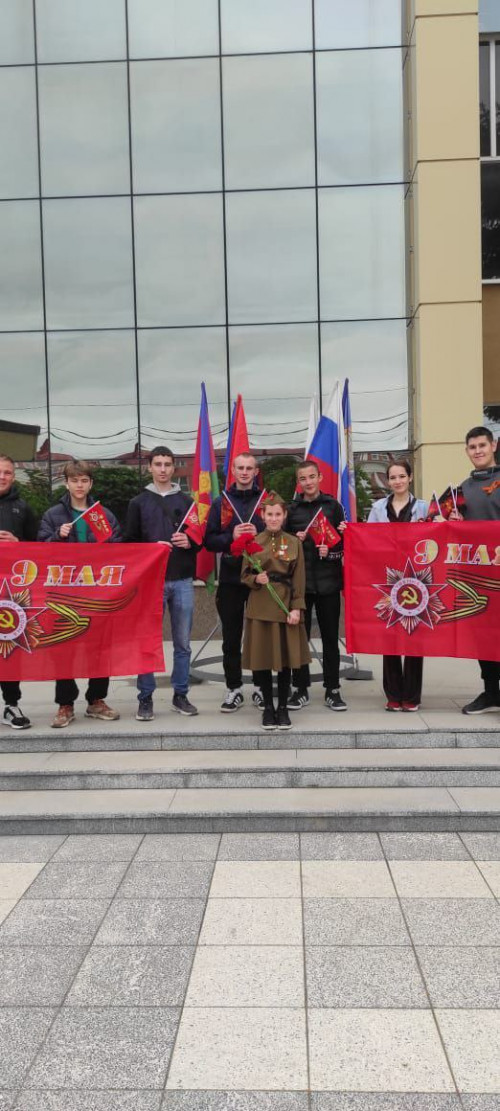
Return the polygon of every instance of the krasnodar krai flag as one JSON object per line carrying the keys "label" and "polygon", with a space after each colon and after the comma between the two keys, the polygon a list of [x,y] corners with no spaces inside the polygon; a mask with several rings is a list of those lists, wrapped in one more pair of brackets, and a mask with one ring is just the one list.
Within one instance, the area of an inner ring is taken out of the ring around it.
{"label": "krasnodar krai flag", "polygon": [[[202,381],[201,388],[201,401],[196,448],[193,467],[192,486],[192,495],[197,506],[199,523],[204,531],[210,507],[213,501],[219,495],[219,485],[209,417],[205,385]],[[216,555],[203,549],[197,554],[196,571],[196,576],[207,584],[208,589],[213,589],[215,582]]]}
{"label": "krasnodar krai flag", "polygon": [[341,404],[339,396],[340,390],[338,381],[337,381],[328,400],[325,412],[320,418],[307,454],[307,459],[312,459],[318,464],[322,477],[321,488],[323,492],[339,498],[339,438],[338,415]]}
{"label": "krasnodar krai flag", "polygon": [[228,489],[234,480],[232,473],[232,467],[235,457],[244,452],[249,452],[250,450],[246,421],[241,394],[238,394],[233,410],[229,432],[225,459],[224,462],[224,472],[226,477],[225,488]]}
{"label": "krasnodar krai flag", "polygon": [[346,456],[347,466],[342,473],[341,492],[341,501],[348,521],[357,522],[357,510],[355,474],[351,414],[349,392],[349,379],[345,379],[342,397],[342,409],[344,432],[346,448]]}

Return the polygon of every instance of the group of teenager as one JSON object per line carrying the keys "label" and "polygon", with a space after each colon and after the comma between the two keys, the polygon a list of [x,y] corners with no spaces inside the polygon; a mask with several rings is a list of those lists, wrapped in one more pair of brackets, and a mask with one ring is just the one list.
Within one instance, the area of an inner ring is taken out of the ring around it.
{"label": "group of teenager", "polygon": [[[341,503],[321,490],[322,475],[316,461],[305,460],[297,466],[297,495],[288,507],[274,491],[262,499],[255,456],[245,452],[234,458],[231,486],[214,501],[208,514],[204,542],[207,549],[220,555],[216,604],[222,630],[223,669],[227,688],[220,708],[223,713],[237,712],[244,703],[242,668],[253,672],[252,704],[262,712],[262,727],[267,730],[291,728],[290,711],[301,711],[310,701],[309,641],[314,610],[322,642],[324,706],[338,713],[348,709],[340,691],[339,627],[342,583],[343,533],[348,526]],[[185,716],[199,714],[189,697],[190,649],[198,545],[182,528],[192,500],[174,480],[175,462],[171,449],[161,445],[151,451],[148,464],[151,482],[130,501],[123,535],[113,512],[102,506],[111,529],[109,541],[168,543],[171,549],[164,583],[163,608],[169,610],[173,647],[172,710]],[[38,528],[35,516],[15,486],[15,463],[7,456],[0,456],[0,541],[96,542],[81,513],[92,504],[92,467],[84,460],[68,462],[64,469],[66,492],[58,503],[45,512]],[[462,485],[461,509],[453,508],[450,519],[500,520],[500,465],[495,462],[496,442],[490,430],[480,425],[466,433],[465,450],[474,469]],[[408,461],[391,463],[387,469],[389,494],[373,504],[367,522],[411,523],[426,520],[429,505],[411,494],[412,471]],[[423,671],[422,658],[385,656],[383,662],[383,682],[388,712],[419,710]],[[462,710],[468,715],[500,710],[500,662],[480,660],[483,691]],[[108,721],[118,720],[120,714],[106,703],[110,678],[90,678],[85,695],[87,717]],[[51,726],[62,729],[75,720],[74,705],[79,693],[75,679],[61,679],[55,683],[56,714]],[[19,730],[31,725],[20,707],[20,682],[2,682],[3,723]],[[141,722],[154,720],[155,676],[149,673],[137,676],[138,704],[136,718]],[[334,531],[337,543],[316,542],[309,530],[319,510]],[[273,672],[277,673],[277,706],[273,694]],[[252,541],[259,544],[258,558],[251,554]]]}

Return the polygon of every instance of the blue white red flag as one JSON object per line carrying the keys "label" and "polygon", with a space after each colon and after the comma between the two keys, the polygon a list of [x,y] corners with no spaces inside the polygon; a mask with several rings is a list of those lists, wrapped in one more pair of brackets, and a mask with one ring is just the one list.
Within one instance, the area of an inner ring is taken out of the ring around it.
{"label": "blue white red flag", "polygon": [[328,401],[325,412],[320,418],[306,457],[316,462],[322,475],[321,488],[323,492],[335,497],[339,497],[339,439],[338,416],[339,406],[337,396],[339,392],[339,383],[337,382]]}

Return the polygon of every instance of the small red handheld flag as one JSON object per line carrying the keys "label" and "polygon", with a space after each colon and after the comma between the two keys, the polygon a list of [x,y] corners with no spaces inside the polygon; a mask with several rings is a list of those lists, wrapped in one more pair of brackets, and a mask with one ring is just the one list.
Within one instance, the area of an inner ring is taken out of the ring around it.
{"label": "small red handheld flag", "polygon": [[100,543],[107,541],[112,535],[112,529],[108,521],[100,502],[96,501],[79,515],[85,519],[86,523],[95,537],[97,542]]}
{"label": "small red handheld flag", "polygon": [[341,540],[341,536],[334,527],[328,520],[321,509],[307,530],[308,534],[317,546],[326,545],[330,548],[335,547]]}
{"label": "small red handheld flag", "polygon": [[189,508],[177,530],[180,531],[184,527],[186,533],[193,542],[197,545],[203,545],[204,533],[205,529],[200,523],[196,504],[194,502]]}

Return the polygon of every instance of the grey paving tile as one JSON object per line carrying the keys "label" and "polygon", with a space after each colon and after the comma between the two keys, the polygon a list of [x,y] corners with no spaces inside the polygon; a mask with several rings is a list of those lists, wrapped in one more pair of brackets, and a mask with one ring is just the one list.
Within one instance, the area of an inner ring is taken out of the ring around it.
{"label": "grey paving tile", "polygon": [[213,945],[198,948],[193,966],[186,998],[186,1007],[300,1007],[305,1006],[303,950],[298,946],[233,946]]}
{"label": "grey paving tile", "polygon": [[462,1093],[462,1103],[464,1111],[500,1111],[500,1094],[487,1095],[481,1094],[473,1094],[469,1095]]}
{"label": "grey paving tile", "polygon": [[429,1006],[427,997],[413,952],[410,948],[380,946],[372,947],[359,945],[355,947],[311,947],[306,952],[306,970],[309,1007],[354,1008],[408,1008]]}
{"label": "grey paving tile", "polygon": [[300,865],[298,861],[218,861],[215,868],[210,894],[211,898],[300,898]]}
{"label": "grey paving tile", "polygon": [[500,860],[490,860],[482,861],[478,860],[477,864],[484,878],[494,895],[498,898],[500,898]]}
{"label": "grey paving tile", "polygon": [[352,861],[348,860],[324,861],[312,860],[303,862],[302,867],[303,891],[306,898],[356,897],[363,898],[397,897],[387,864],[384,860],[372,861]]}
{"label": "grey paving tile", "polygon": [[279,860],[299,860],[299,835],[295,833],[277,833],[273,834],[261,833],[249,834],[229,833],[222,836],[218,857],[219,860],[233,861],[260,860],[268,861]]}
{"label": "grey paving tile", "polygon": [[480,1009],[446,1010],[436,1009],[435,1014],[456,1080],[460,1092],[500,1093],[500,1056],[498,1049],[500,1042],[500,1012]]}
{"label": "grey paving tile", "polygon": [[456,1095],[446,1094],[435,1094],[413,1093],[399,1094],[346,1092],[342,1093],[325,1092],[312,1094],[311,1111],[461,1111],[460,1101]]}
{"label": "grey paving tile", "polygon": [[390,865],[394,883],[401,898],[487,898],[491,893],[478,867],[471,861],[414,861],[392,861]]}
{"label": "grey paving tile", "polygon": [[20,1086],[38,1049],[45,1037],[55,1014],[55,1010],[48,1008],[28,1008],[6,1007],[0,1009],[0,1088],[11,1089]]}
{"label": "grey paving tile", "polygon": [[85,835],[69,835],[55,855],[54,862],[75,861],[92,861],[96,862],[129,861],[133,856],[141,842],[143,834],[103,834]]}
{"label": "grey paving tile", "polygon": [[14,836],[0,835],[0,862],[47,862],[52,856],[65,839],[64,836]]}
{"label": "grey paving tile", "polygon": [[303,860],[382,860],[383,856],[378,836],[372,833],[301,833],[301,856]]}
{"label": "grey paving tile", "polygon": [[166,861],[164,862],[133,862],[120,890],[120,898],[147,899],[156,899],[204,897],[208,894],[212,876],[213,867],[211,863]]}
{"label": "grey paving tile", "polygon": [[26,898],[39,899],[100,899],[113,897],[127,868],[127,862],[104,863],[88,861],[78,862],[52,863],[47,864],[30,888]]}
{"label": "grey paving tile", "polygon": [[320,899],[304,899],[304,918],[305,940],[307,946],[326,945],[380,945],[407,946],[411,944],[398,901],[391,898],[369,899],[355,898]]}
{"label": "grey paving tile", "polygon": [[110,1006],[179,1006],[183,1003],[195,947],[184,947],[94,946],[87,955],[67,997],[67,1005]]}
{"label": "grey paving tile", "polygon": [[191,945],[196,944],[203,916],[205,899],[173,899],[147,900],[118,899],[113,902],[95,939],[95,945]]}
{"label": "grey paving tile", "polygon": [[85,948],[73,946],[42,947],[0,947],[0,1005],[31,1006],[55,1006],[61,1004],[68,989],[85,954]]}
{"label": "grey paving tile", "polygon": [[500,860],[500,832],[485,833],[479,832],[477,833],[464,833],[461,835],[464,843],[471,854],[477,860]]}
{"label": "grey paving tile", "polygon": [[28,899],[24,898],[16,905],[8,917],[0,926],[0,946],[11,945],[89,945],[109,905],[109,900],[96,900]]}
{"label": "grey paving tile", "polygon": [[470,857],[456,833],[381,833],[380,837],[386,857],[390,860],[468,860]]}
{"label": "grey paving tile", "polygon": [[0,1091],[0,1111],[10,1111],[10,1110],[17,1095],[17,1091]]}
{"label": "grey paving tile", "polygon": [[402,899],[402,906],[414,945],[463,946],[500,945],[500,906],[492,899]]}
{"label": "grey paving tile", "polygon": [[191,1090],[183,1092],[167,1092],[165,1096],[161,1111],[308,1111],[308,1093],[290,1092],[206,1091],[201,1092]]}
{"label": "grey paving tile", "polygon": [[136,858],[137,861],[212,861],[216,859],[220,841],[220,834],[151,834],[145,836]]}
{"label": "grey paving tile", "polygon": [[60,1011],[24,1086],[29,1089],[98,1089],[161,1088],[165,1079],[179,1015],[178,1008],[105,1008],[101,1009],[66,1007]]}
{"label": "grey paving tile", "polygon": [[426,946],[418,948],[418,955],[433,1007],[445,1008],[500,1008],[500,947],[461,947],[453,948],[445,947]]}
{"label": "grey paving tile", "polygon": [[43,862],[33,863],[21,862],[23,863],[0,863],[0,896],[3,901],[18,901],[28,889],[40,872],[44,867]]}
{"label": "grey paving tile", "polygon": [[303,940],[302,925],[302,904],[300,899],[276,899],[254,898],[219,899],[210,898],[207,903],[205,915],[199,941],[201,945],[301,945]]}
{"label": "grey paving tile", "polygon": [[122,1092],[100,1091],[96,1092],[32,1091],[23,1090],[20,1095],[17,1105],[17,1111],[159,1111],[161,1099],[161,1094],[157,1092],[135,1091]]}

